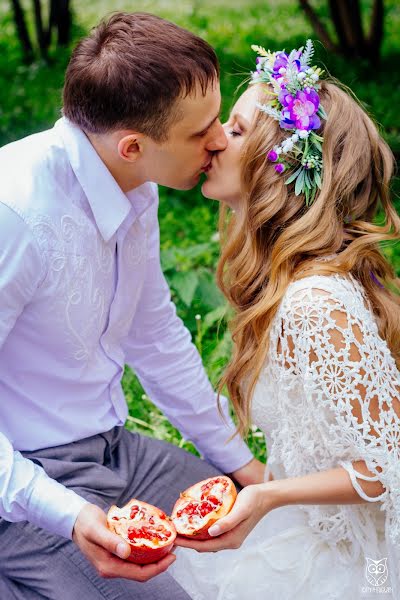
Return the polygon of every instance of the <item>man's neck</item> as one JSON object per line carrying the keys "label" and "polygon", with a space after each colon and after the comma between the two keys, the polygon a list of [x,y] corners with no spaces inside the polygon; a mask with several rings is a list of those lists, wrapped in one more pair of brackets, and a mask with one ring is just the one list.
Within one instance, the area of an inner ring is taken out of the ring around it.
{"label": "man's neck", "polygon": [[143,184],[146,180],[136,172],[134,166],[129,163],[124,164],[122,160],[114,152],[104,141],[101,137],[85,132],[86,135],[100,158],[115,180],[123,192],[125,193]]}

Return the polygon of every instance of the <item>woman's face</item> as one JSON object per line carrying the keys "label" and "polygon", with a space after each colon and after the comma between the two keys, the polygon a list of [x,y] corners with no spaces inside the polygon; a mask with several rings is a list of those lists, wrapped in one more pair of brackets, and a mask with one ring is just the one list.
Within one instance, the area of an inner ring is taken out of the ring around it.
{"label": "woman's face", "polygon": [[240,163],[243,145],[249,132],[256,110],[256,104],[260,96],[259,86],[255,85],[249,87],[240,97],[232,109],[228,122],[223,125],[228,142],[225,150],[214,154],[211,167],[206,174],[206,179],[201,188],[203,195],[208,198],[218,200],[227,204],[232,208],[239,208],[241,197],[241,172]]}

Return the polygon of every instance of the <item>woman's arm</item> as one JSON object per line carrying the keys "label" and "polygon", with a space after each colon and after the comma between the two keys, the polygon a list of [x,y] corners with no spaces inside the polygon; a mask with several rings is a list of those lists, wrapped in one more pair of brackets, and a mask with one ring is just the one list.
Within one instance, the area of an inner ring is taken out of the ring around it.
{"label": "woman's arm", "polygon": [[[265,497],[271,494],[274,496],[273,508],[286,505],[297,504],[359,504],[367,501],[358,494],[353,485],[348,471],[342,467],[338,467],[304,476],[273,481],[262,485]],[[385,491],[381,481],[374,481],[362,480],[361,488],[371,501],[377,500]],[[363,476],[374,479],[374,475],[368,470],[364,461],[352,462],[354,470]],[[267,502],[267,513],[268,511],[268,500]]]}
{"label": "woman's arm", "polygon": [[[325,373],[324,368],[327,363],[336,364],[337,384],[330,399],[330,405],[343,432],[343,439],[353,440],[352,454],[359,459],[345,463],[338,459],[336,467],[327,470],[250,486],[241,491],[231,512],[208,531],[218,538],[209,541],[195,542],[178,540],[178,544],[192,547],[200,551],[214,551],[226,548],[237,548],[263,516],[272,510],[286,505],[301,504],[327,505],[358,504],[386,499],[388,489],[393,497],[398,494],[397,476],[400,466],[394,446],[400,427],[400,405],[396,374],[386,364],[383,356],[380,368],[375,362],[381,350],[379,346],[370,349],[368,345],[373,338],[365,336],[365,330],[346,307],[339,306],[332,298],[326,298],[326,318],[314,318],[315,326],[313,331],[307,330],[302,339],[297,330],[299,319],[293,309],[293,325],[286,323],[287,343],[285,347],[287,356],[298,368],[299,377],[303,376],[309,391],[310,383],[323,384],[329,398],[330,381],[324,381]],[[300,315],[316,313],[317,300],[313,297]],[[346,381],[342,395],[339,388],[342,381]],[[380,377],[375,374],[381,368]],[[339,400],[341,409],[335,406]],[[361,457],[365,456],[369,467]],[[304,309],[305,301],[299,307]],[[318,352],[323,347],[324,352]]]}
{"label": "woman's arm", "polygon": [[[353,485],[349,474],[345,468],[338,467],[333,469],[314,473],[299,477],[268,481],[264,483],[246,487],[239,494],[232,510],[229,514],[208,530],[211,536],[218,536],[211,540],[201,541],[180,538],[176,539],[176,545],[192,548],[200,552],[213,552],[224,549],[239,547],[250,532],[263,517],[272,510],[286,505],[301,504],[360,504],[368,501],[358,494]],[[382,484],[378,481],[363,481],[362,488],[371,501],[377,500],[384,490]],[[374,478],[367,468],[364,461],[352,462],[353,468],[361,475]]]}

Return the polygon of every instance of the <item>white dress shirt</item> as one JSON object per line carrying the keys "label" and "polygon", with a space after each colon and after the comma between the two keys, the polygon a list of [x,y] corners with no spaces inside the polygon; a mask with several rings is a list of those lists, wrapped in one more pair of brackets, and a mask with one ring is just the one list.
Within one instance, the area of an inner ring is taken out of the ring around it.
{"label": "white dress shirt", "polygon": [[[50,531],[70,538],[77,515],[86,501],[75,493],[48,477],[42,468],[22,456],[20,452],[65,444],[124,425],[128,411],[121,384],[125,362],[132,366],[149,396],[186,438],[191,440],[205,457],[227,473],[236,470],[251,460],[252,456],[246,445],[237,437],[225,443],[235,428],[229,417],[225,424],[217,410],[216,397],[188,332],[177,315],[160,265],[157,186],[149,182],[124,195],[82,130],[62,118],[50,129],[0,148],[0,516],[10,521],[28,520]],[[227,400],[223,398],[225,412],[228,416]]]}

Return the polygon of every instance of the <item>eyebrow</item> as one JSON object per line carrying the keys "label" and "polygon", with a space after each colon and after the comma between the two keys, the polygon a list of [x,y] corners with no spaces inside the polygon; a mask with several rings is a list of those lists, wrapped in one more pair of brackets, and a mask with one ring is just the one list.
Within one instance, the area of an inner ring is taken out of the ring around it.
{"label": "eyebrow", "polygon": [[221,104],[218,113],[210,123],[205,127],[199,131],[193,134],[193,136],[196,136],[201,134],[207,131],[219,118],[221,113],[222,103]]}

